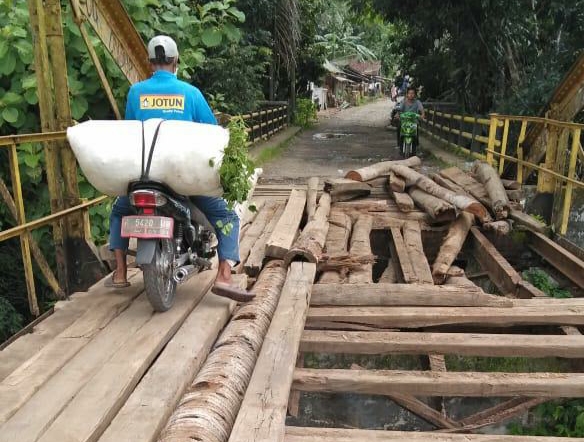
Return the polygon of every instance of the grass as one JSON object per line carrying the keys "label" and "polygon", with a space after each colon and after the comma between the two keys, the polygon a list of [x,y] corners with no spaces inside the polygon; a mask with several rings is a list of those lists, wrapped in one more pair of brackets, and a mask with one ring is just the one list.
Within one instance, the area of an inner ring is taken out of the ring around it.
{"label": "grass", "polygon": [[499,372],[516,373],[545,372],[558,373],[571,371],[571,366],[569,361],[556,358],[537,358],[515,357],[474,357],[450,355],[446,355],[445,359],[448,370],[462,372]]}
{"label": "grass", "polygon": [[274,146],[271,146],[261,149],[259,153],[254,158],[254,162],[256,166],[260,167],[274,160],[284,153],[288,148],[294,137],[292,137]]}

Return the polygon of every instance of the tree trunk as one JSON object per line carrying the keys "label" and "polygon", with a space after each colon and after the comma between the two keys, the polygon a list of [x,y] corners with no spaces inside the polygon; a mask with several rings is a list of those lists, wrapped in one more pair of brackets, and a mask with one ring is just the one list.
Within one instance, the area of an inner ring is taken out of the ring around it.
{"label": "tree trunk", "polygon": [[411,197],[411,196],[406,193],[393,192],[393,197],[400,211],[405,212],[410,212],[415,210],[414,202]]}
{"label": "tree trunk", "polygon": [[[329,255],[344,253],[348,251],[348,243],[352,227],[352,221],[349,215],[342,212],[336,211],[330,214],[329,221],[329,228],[325,243],[325,249]],[[321,283],[334,283],[342,281],[346,277],[346,272],[343,273],[336,270],[324,271],[319,281]]]}
{"label": "tree trunk", "polygon": [[400,165],[391,166],[393,172],[401,176],[407,180],[412,180],[417,187],[436,197],[444,200],[461,210],[473,214],[482,221],[487,219],[488,213],[484,206],[475,200],[465,195],[460,195],[442,187],[427,177],[407,167]]}
{"label": "tree trunk", "polygon": [[381,176],[387,175],[391,172],[393,167],[397,165],[400,165],[408,167],[416,168],[421,166],[421,161],[419,157],[411,157],[405,160],[389,161],[377,163],[376,164],[359,169],[350,171],[346,174],[346,178],[358,181],[368,181]]}
{"label": "tree trunk", "polygon": [[472,171],[479,181],[484,185],[491,202],[492,208],[495,214],[496,220],[506,219],[508,216],[510,211],[509,202],[506,191],[496,171],[488,164],[484,162],[478,161],[474,164]]}
{"label": "tree trunk", "polygon": [[[371,216],[367,215],[360,215],[355,224],[351,238],[350,254],[353,256],[362,256],[371,254],[370,234],[372,229],[373,220]],[[365,264],[359,269],[354,269],[349,275],[349,283],[368,283],[372,282],[372,264]]]}
{"label": "tree trunk", "polygon": [[437,257],[433,265],[432,273],[435,283],[439,284],[443,284],[448,274],[449,269],[463,246],[470,229],[473,223],[473,216],[467,213],[462,213],[458,219],[451,226],[446,237],[441,246]]}
{"label": "tree trunk", "polygon": [[409,194],[418,207],[419,207],[431,216],[433,220],[438,222],[449,221],[454,221],[456,218],[456,210],[454,206],[441,199],[423,191],[416,187],[414,187],[409,190]]}
{"label": "tree trunk", "polygon": [[348,201],[357,198],[367,196],[371,194],[371,188],[368,184],[352,180],[342,178],[340,179],[326,179],[324,185],[324,190],[331,194],[332,202]]}
{"label": "tree trunk", "polygon": [[322,254],[329,227],[328,217],[330,212],[331,200],[329,193],[323,193],[319,201],[319,205],[314,216],[307,224],[291,249],[286,255],[284,264],[288,265],[294,260],[298,259],[309,262],[314,263],[318,262]]}

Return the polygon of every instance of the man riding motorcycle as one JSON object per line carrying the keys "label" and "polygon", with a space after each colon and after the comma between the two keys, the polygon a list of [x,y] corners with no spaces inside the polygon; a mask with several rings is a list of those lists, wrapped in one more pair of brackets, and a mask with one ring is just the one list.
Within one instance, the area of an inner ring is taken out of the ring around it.
{"label": "man riding motorcycle", "polygon": [[[395,107],[392,113],[392,120],[395,118],[397,121],[397,126],[398,146],[402,147],[401,146],[401,129],[400,114],[403,113],[410,112],[418,114],[420,118],[425,119],[425,111],[421,101],[417,99],[416,94],[416,89],[413,87],[408,87],[407,91],[406,96],[403,101],[399,102]],[[413,155],[417,154],[416,153],[414,148]]]}
{"label": "man riding motorcycle", "polygon": [[[161,35],[151,39],[148,45],[148,54],[153,74],[150,79],[134,84],[130,89],[127,101],[125,119],[144,121],[153,118],[161,118],[167,120],[181,120],[216,125],[217,121],[203,95],[196,87],[177,79],[176,75],[179,56],[177,45],[171,37]],[[227,204],[223,199],[203,196],[192,196],[191,200],[200,209],[215,228],[218,242],[219,267],[212,293],[240,301],[252,300],[255,295],[232,285],[231,269],[239,262],[239,218],[235,212],[227,209]],[[122,288],[128,286],[126,256],[130,240],[121,236],[122,217],[134,214],[134,210],[127,196],[119,196],[115,201],[110,218],[110,248],[114,251],[117,266],[110,279],[105,282],[107,286]],[[216,227],[218,221],[223,225],[232,224],[232,229],[228,235]],[[168,96],[181,99],[168,100]]]}

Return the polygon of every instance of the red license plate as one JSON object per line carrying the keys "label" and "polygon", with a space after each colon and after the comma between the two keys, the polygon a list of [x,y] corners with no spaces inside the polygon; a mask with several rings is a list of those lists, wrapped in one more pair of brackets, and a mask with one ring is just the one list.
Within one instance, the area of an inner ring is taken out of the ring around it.
{"label": "red license plate", "polygon": [[173,236],[174,219],[169,217],[155,216],[126,216],[122,220],[121,236],[126,238],[130,237],[147,239],[162,238],[172,238]]}

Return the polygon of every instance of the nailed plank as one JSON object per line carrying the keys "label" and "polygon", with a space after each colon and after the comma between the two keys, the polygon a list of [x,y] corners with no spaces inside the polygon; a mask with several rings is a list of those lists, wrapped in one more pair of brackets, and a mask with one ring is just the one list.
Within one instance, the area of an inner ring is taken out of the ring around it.
{"label": "nailed plank", "polygon": [[[155,440],[187,387],[204,362],[217,336],[230,318],[235,306],[235,302],[208,293],[192,312],[130,396],[99,441],[104,442],[139,442]],[[245,288],[247,279],[244,275],[233,278],[239,287]]]}
{"label": "nailed plank", "polygon": [[287,272],[282,261],[274,260],[268,263],[261,272],[257,282],[254,286],[255,298],[238,309],[218,339],[203,366],[186,391],[158,439],[162,442],[193,440],[216,441],[227,441],[250,378],[266,333],[277,305]]}
{"label": "nailed plank", "polygon": [[383,328],[411,328],[453,325],[489,326],[502,327],[508,327],[522,325],[584,325],[584,307],[566,306],[559,306],[552,310],[547,306],[537,306],[507,308],[489,307],[437,307],[430,309],[423,307],[313,307],[309,310],[307,323],[332,322],[340,324],[350,323],[365,326]]}
{"label": "nailed plank", "polygon": [[334,393],[338,392],[383,395],[395,393],[410,394],[421,396],[500,397],[524,396],[556,398],[567,398],[584,397],[584,373],[498,373],[466,372],[440,372],[377,370],[311,369],[295,368],[293,387],[301,391]]}
{"label": "nailed plank", "polygon": [[515,304],[508,298],[486,294],[478,287],[460,287],[447,285],[441,286],[432,286],[417,284],[392,284],[380,282],[374,285],[368,284],[318,284],[313,290],[311,305],[318,306],[422,306],[495,307],[511,307]]}
{"label": "nailed plank", "polygon": [[529,247],[541,256],[559,271],[581,288],[584,288],[584,261],[580,259],[541,233],[534,232],[529,234]]}
{"label": "nailed plank", "polygon": [[406,223],[403,228],[403,238],[413,268],[419,283],[424,284],[434,284],[431,269],[425,254],[422,241],[421,230],[419,223]]}
{"label": "nailed plank", "polygon": [[215,277],[216,271],[206,271],[193,277],[189,284],[179,288],[178,295],[172,309],[164,313],[154,313],[149,321],[132,335],[132,339],[123,345],[107,362],[103,364],[89,382],[83,387],[41,437],[38,442],[62,441],[73,440],[77,442],[94,441],[103,433],[132,392],[151,364],[211,286]]}
{"label": "nailed plank", "polygon": [[261,441],[272,442],[283,440],[287,404],[298,352],[298,348],[309,304],[316,268],[315,263],[292,262],[281,296],[279,304],[265,339],[249,385],[230,437],[229,442]]}
{"label": "nailed plank", "polygon": [[401,274],[401,279],[406,283],[410,284],[418,282],[418,277],[411,262],[409,254],[400,228],[393,227],[390,229],[392,241],[392,252],[395,251],[391,256],[398,261]]}
{"label": "nailed plank", "polygon": [[0,383],[0,393],[3,405],[0,410],[0,423],[4,422],[26,403],[29,398],[73,357],[103,328],[132,302],[132,301],[143,289],[141,274],[129,289],[119,292],[102,287],[94,292],[91,301],[91,306],[74,322],[64,330],[41,350],[21,365]]}
{"label": "nailed plank", "polygon": [[292,246],[297,236],[301,220],[303,215],[306,202],[306,191],[296,190],[292,190],[291,194],[283,214],[280,219],[266,244],[266,249],[265,256],[273,258],[283,259]]}
{"label": "nailed plank", "polygon": [[407,442],[565,442],[565,438],[557,437],[529,436],[485,435],[481,434],[447,434],[432,432],[415,432],[407,431],[403,432],[391,431],[346,429],[289,427],[286,427],[285,442]]}
{"label": "nailed plank", "polygon": [[[370,237],[372,226],[372,218],[368,215],[361,215],[354,224],[350,242],[350,252],[351,256],[364,256],[371,255],[371,248]],[[349,283],[353,284],[358,283],[368,283],[372,282],[372,264],[366,264],[361,267],[363,268],[352,269],[349,275]]]}
{"label": "nailed plank", "polygon": [[338,353],[351,354],[448,354],[468,356],[499,357],[519,357],[542,358],[546,357],[579,358],[584,357],[584,336],[566,335],[545,336],[541,335],[493,334],[432,333],[426,332],[368,332],[305,330],[299,347],[302,352]]}
{"label": "nailed plank", "polygon": [[248,257],[243,267],[246,274],[253,278],[259,275],[261,269],[265,258],[266,244],[280,219],[284,211],[284,205],[279,205],[276,211],[266,225],[263,232],[257,239],[251,249]]}
{"label": "nailed plank", "polygon": [[24,442],[31,442],[36,441],[82,388],[86,385],[108,359],[123,345],[129,341],[135,342],[133,336],[150,318],[152,314],[152,308],[143,294],[127,309],[117,317],[50,379],[46,381],[36,393],[5,423],[0,432],[0,442],[7,442],[17,440]]}

